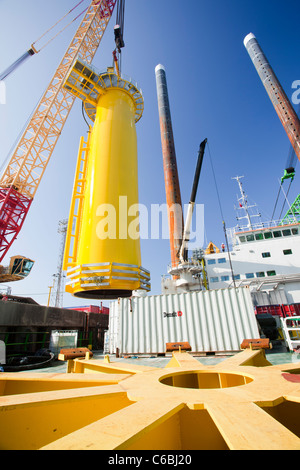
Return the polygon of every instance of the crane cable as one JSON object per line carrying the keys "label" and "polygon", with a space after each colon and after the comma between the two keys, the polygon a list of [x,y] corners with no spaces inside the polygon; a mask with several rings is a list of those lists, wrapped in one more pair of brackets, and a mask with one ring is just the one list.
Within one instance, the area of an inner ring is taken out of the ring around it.
{"label": "crane cable", "polygon": [[221,200],[218,188],[215,172],[212,159],[209,143],[208,144],[208,150],[211,166],[212,171],[215,185],[220,212],[221,215],[224,234],[227,250],[228,254],[228,258],[231,272],[232,280],[234,288],[236,288],[236,284],[235,279],[232,263],[230,252],[230,250],[227,233],[226,229],[226,225],[223,213],[222,207]]}
{"label": "crane cable", "polygon": [[37,41],[33,42],[33,45],[37,43],[39,41],[47,34],[56,26],[74,10],[85,0],[81,0],[80,2],[67,13],[61,18],[50,28],[37,39],[35,40]]}
{"label": "crane cable", "polygon": [[277,197],[273,211],[271,219],[272,222],[274,220],[274,216],[278,201],[280,194],[282,183],[281,181],[279,189],[277,196]]}
{"label": "crane cable", "polygon": [[118,24],[121,28],[122,38],[124,38],[124,26],[125,8],[125,0],[120,0],[118,1],[117,12],[117,16],[116,18],[117,26]]}
{"label": "crane cable", "polygon": [[280,221],[285,205],[287,201],[287,199],[291,186],[292,180],[291,180],[289,185],[287,193],[286,193],[282,208],[280,214],[279,219]]}
{"label": "crane cable", "polygon": [[0,74],[0,81],[3,81],[5,79],[13,72],[25,61],[30,57],[38,53],[42,50],[58,36],[68,27],[80,17],[84,13],[88,10],[89,7],[86,8],[70,22],[54,36],[45,43],[41,48],[37,50],[34,45],[38,42],[56,26],[64,19],[69,15],[86,0],[80,0],[80,2],[78,3],[67,13],[50,28],[41,36],[31,44],[31,48],[20,56],[19,58]]}
{"label": "crane cable", "polygon": [[[114,28],[115,42],[116,46],[113,52],[114,62],[116,67],[118,75],[121,70],[121,61],[122,57],[121,53],[121,49],[125,47],[124,38],[124,28],[125,6],[125,0],[118,0],[116,20],[116,24]],[[118,52],[118,57],[116,56]]]}
{"label": "crane cable", "polygon": [[[37,53],[41,51],[58,36],[74,22],[84,13],[88,10],[89,6],[80,13],[71,21],[47,42],[38,50],[35,52]],[[72,13],[75,9],[79,7],[79,5],[85,1],[86,0],[80,0],[80,2],[75,6],[59,20],[41,36],[35,41],[32,43],[32,47],[33,46],[38,42],[46,35],[56,26],[65,18]]]}

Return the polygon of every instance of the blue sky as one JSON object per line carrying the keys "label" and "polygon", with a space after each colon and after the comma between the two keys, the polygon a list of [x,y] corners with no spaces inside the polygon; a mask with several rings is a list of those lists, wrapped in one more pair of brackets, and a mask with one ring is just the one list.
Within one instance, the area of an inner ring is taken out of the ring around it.
{"label": "blue sky", "polygon": [[[250,200],[256,203],[266,220],[272,215],[281,176],[285,167],[290,147],[288,139],[243,44],[244,37],[251,31],[255,34],[287,94],[291,98],[293,92],[292,83],[300,78],[299,45],[299,3],[295,0],[215,0],[211,1],[193,0],[183,2],[179,0],[126,0],[125,15],[125,48],[123,52],[122,71],[136,80],[142,88],[145,102],[145,112],[137,127],[138,142],[140,203],[147,205],[166,203],[154,68],[160,62],[166,69],[177,159],[183,203],[188,203],[193,179],[199,145],[204,138],[208,138],[210,154],[206,151],[197,196],[197,204],[204,204],[205,218],[205,245],[211,240],[219,246],[224,240],[222,222],[211,164],[213,164],[224,217],[227,227],[236,225],[234,206],[238,192],[237,183],[230,178],[239,175],[244,176],[243,184]],[[43,305],[47,303],[48,288],[57,269],[60,241],[60,236],[57,232],[58,222],[68,216],[80,135],[86,135],[86,125],[81,114],[81,102],[77,102],[73,108],[41,183],[23,228],[3,263],[8,265],[9,257],[15,254],[23,254],[37,261],[30,276],[26,281],[10,284],[14,294],[30,296]],[[79,24],[78,20],[50,45],[27,62],[6,80],[6,105],[0,104],[0,165],[2,164],[54,73]],[[0,0],[0,66],[1,72],[27,50],[34,41],[76,4],[77,0]],[[161,275],[166,273],[170,257],[169,240],[142,240],[142,265],[151,271],[152,294],[160,294]],[[94,65],[102,70],[112,63],[112,51],[114,47],[113,27],[115,23],[115,12],[94,59]],[[64,306],[87,305],[90,301],[74,299],[70,294],[64,294]],[[290,192],[291,203],[299,192],[299,178],[297,173]],[[85,0],[81,9],[90,4]]]}

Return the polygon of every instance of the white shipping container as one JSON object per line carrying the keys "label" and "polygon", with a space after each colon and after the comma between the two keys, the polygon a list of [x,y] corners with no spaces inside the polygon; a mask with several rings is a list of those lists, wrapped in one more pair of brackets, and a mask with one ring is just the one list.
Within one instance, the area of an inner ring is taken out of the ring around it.
{"label": "white shipping container", "polygon": [[110,304],[109,334],[109,354],[115,354],[118,348],[120,354],[154,354],[165,353],[166,343],[186,341],[190,343],[193,352],[234,352],[240,350],[240,345],[244,339],[259,338],[259,333],[249,289],[245,287],[234,288],[176,294],[135,297],[128,299],[120,299]]}

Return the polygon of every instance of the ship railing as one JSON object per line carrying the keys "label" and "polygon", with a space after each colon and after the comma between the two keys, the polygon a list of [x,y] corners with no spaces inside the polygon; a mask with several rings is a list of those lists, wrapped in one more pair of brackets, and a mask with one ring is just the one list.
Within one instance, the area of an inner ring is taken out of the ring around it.
{"label": "ship railing", "polygon": [[254,288],[256,292],[260,291],[264,286],[269,285],[274,285],[273,288],[277,288],[279,284],[283,284],[287,283],[298,282],[300,281],[300,273],[293,273],[291,274],[279,274],[275,276],[267,276],[263,278],[255,278],[251,280],[250,279],[232,280],[228,286],[228,288],[233,287],[238,287],[247,286],[250,288]]}
{"label": "ship railing", "polygon": [[[236,238],[236,234],[253,230],[256,230],[279,227],[282,226],[281,220],[272,220],[270,221],[253,223],[252,222],[251,227],[248,225],[240,226],[242,225],[237,225],[231,228],[226,228],[226,233],[228,238],[229,244],[233,246],[237,243]],[[299,224],[299,222],[295,220],[294,224]],[[287,224],[290,225],[292,224]]]}

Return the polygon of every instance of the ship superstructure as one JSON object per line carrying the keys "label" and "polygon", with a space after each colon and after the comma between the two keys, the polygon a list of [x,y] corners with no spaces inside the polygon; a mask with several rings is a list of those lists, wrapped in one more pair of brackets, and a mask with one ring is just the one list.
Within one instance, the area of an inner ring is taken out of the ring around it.
{"label": "ship superstructure", "polygon": [[250,215],[248,199],[243,189],[240,177],[236,177],[241,195],[238,199],[239,207],[245,214],[237,218],[238,222],[243,219],[248,220],[246,225],[239,224],[235,227],[227,230],[227,238],[230,249],[226,251],[224,245],[221,251],[211,250],[209,254],[204,255],[206,273],[210,289],[233,287],[248,285],[255,299],[258,304],[298,303],[300,299],[300,224],[296,216],[285,218],[279,221],[263,222],[253,218],[262,216],[258,213]]}
{"label": "ship superstructure", "polygon": [[[296,213],[293,217],[289,209],[289,217],[285,217],[279,221],[263,222],[256,218],[260,213],[251,214],[249,209],[254,206],[248,205],[248,199],[242,187],[241,177],[236,177],[241,195],[238,199],[239,208],[243,211],[244,215],[237,217],[238,221],[247,220],[245,225],[239,224],[235,227],[226,230],[229,250],[223,243],[220,249],[210,242],[206,250],[196,250],[190,260],[191,270],[190,275],[194,282],[188,283],[186,277],[184,283],[182,278],[172,282],[168,277],[164,277],[162,283],[162,293],[180,292],[207,289],[212,290],[232,287],[249,286],[255,305],[282,304],[300,303],[300,223]],[[203,266],[201,277],[198,270],[196,279],[192,267]],[[174,268],[168,272],[173,273]]]}
{"label": "ship superstructure", "polygon": [[257,224],[251,229],[244,227],[229,230],[229,238],[231,238],[232,250],[204,255],[206,273],[210,289],[215,289],[248,285],[257,300],[258,304],[267,303],[273,304],[284,303],[300,303],[300,225],[297,221],[293,224],[281,225],[275,221],[268,224]]}

